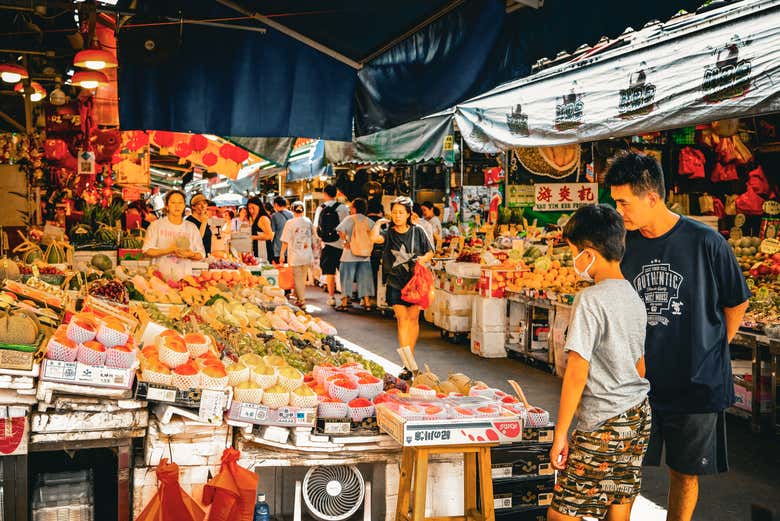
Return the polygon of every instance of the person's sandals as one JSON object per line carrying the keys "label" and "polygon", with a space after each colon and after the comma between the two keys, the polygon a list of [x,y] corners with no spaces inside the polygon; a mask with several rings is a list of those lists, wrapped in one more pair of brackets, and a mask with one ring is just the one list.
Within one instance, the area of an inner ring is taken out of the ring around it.
{"label": "person's sandals", "polygon": [[335,306],[336,304],[335,298],[331,297],[327,299],[327,305],[331,306]]}
{"label": "person's sandals", "polygon": [[339,305],[335,307],[336,311],[338,311],[345,312],[349,310],[350,306],[348,299],[345,304],[345,302],[343,299],[342,301]]}

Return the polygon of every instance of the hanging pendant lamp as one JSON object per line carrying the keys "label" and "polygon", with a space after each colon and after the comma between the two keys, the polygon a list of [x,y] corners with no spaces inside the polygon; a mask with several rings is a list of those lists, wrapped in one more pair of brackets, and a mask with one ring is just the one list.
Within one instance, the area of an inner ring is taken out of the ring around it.
{"label": "hanging pendant lamp", "polygon": [[23,67],[15,64],[7,63],[3,64],[0,64],[0,79],[7,83],[17,83],[20,81],[29,77],[27,70]]}
{"label": "hanging pendant lamp", "polygon": [[79,71],[74,74],[71,79],[72,84],[88,89],[93,89],[108,84],[108,79],[105,74],[99,71],[91,70],[86,71]]}
{"label": "hanging pendant lamp", "polygon": [[115,56],[110,52],[105,50],[93,48],[80,51],[74,56],[74,66],[85,68],[92,70],[100,70],[110,68],[115,68],[118,66],[118,62]]}
{"label": "hanging pendant lamp", "polygon": [[[33,90],[33,92],[30,96],[30,100],[33,102],[38,102],[45,98],[47,93],[45,89],[37,82],[31,82],[30,86]],[[24,94],[25,89],[24,84],[20,82],[14,87],[14,91],[20,93]]]}

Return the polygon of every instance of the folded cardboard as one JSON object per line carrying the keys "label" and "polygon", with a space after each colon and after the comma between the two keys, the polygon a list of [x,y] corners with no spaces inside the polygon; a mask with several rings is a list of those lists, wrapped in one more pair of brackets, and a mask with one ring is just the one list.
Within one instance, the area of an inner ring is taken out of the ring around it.
{"label": "folded cardboard", "polygon": [[99,366],[93,366],[76,362],[67,362],[45,359],[42,364],[40,380],[62,383],[73,384],[96,387],[106,387],[120,389],[131,389],[135,377],[135,368],[121,369]]}

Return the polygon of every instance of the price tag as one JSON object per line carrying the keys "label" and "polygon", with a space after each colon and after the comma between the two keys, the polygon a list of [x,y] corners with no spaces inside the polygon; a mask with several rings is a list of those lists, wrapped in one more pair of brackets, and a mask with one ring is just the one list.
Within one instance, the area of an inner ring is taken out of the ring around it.
{"label": "price tag", "polygon": [[200,406],[198,413],[200,419],[210,422],[219,421],[222,417],[226,399],[225,392],[214,390],[203,390],[201,394]]}

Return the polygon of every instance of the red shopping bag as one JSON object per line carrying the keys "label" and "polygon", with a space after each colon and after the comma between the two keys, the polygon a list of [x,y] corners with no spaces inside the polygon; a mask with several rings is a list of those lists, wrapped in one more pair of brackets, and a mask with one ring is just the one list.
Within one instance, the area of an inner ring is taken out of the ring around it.
{"label": "red shopping bag", "polygon": [[429,306],[431,297],[430,296],[434,286],[433,275],[428,269],[419,262],[416,262],[413,275],[409,282],[405,285],[401,292],[401,298],[406,302],[410,304],[417,305],[423,309],[425,309]]}
{"label": "red shopping bag", "polygon": [[252,521],[258,479],[258,475],[240,466],[237,462],[240,456],[240,452],[232,448],[228,448],[223,452],[220,472],[204,487],[203,500],[206,505],[212,505],[209,514],[209,521]]}
{"label": "red shopping bag", "polygon": [[192,497],[183,491],[178,481],[179,477],[179,466],[174,463],[168,463],[168,459],[161,459],[156,472],[159,484],[158,491],[141,513],[136,521],[203,521],[205,513]]}
{"label": "red shopping bag", "polygon": [[278,271],[278,277],[277,284],[281,289],[285,290],[289,290],[293,289],[294,285],[293,268],[287,265],[278,264],[274,266]]}

